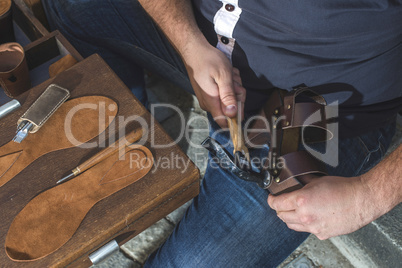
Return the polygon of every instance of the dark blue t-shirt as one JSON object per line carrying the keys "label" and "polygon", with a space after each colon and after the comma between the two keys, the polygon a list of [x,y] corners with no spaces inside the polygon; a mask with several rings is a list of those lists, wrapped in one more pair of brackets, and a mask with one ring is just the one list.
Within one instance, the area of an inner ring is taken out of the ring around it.
{"label": "dark blue t-shirt", "polygon": [[279,1],[235,0],[222,1],[212,0],[194,0],[195,12],[200,28],[211,43],[224,50],[225,46],[232,45],[226,52],[233,65],[239,69],[247,92],[246,110],[251,112],[261,106],[272,88],[290,89],[303,83],[313,88],[325,97],[328,103],[338,102],[340,106],[341,131],[342,136],[356,135],[385,124],[395,117],[402,104],[402,1],[367,0],[363,1],[338,0],[283,0]]}

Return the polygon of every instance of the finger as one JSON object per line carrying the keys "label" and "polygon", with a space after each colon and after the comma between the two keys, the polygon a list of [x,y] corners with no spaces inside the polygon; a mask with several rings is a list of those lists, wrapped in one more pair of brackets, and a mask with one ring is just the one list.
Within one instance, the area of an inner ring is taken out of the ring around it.
{"label": "finger", "polygon": [[246,96],[246,90],[243,86],[239,85],[236,82],[234,85],[234,89],[237,101],[243,103],[245,102]]}
{"label": "finger", "polygon": [[296,203],[296,198],[294,194],[292,193],[286,193],[278,196],[269,195],[268,199],[268,203],[271,208],[277,211],[288,211],[295,210],[297,206]]}
{"label": "finger", "polygon": [[238,103],[238,107],[237,108],[239,112],[241,120],[243,120],[244,116],[244,105],[246,98],[246,90],[243,86],[242,84],[242,80],[240,75],[240,71],[236,68],[233,68],[233,77],[234,89],[236,97]]}
{"label": "finger", "polygon": [[207,107],[207,111],[209,111],[215,122],[222,128],[228,128],[226,116],[223,114],[222,109],[221,102],[219,96],[216,97],[204,97],[205,102]]}
{"label": "finger", "polygon": [[277,213],[277,216],[283,221],[287,224],[303,224],[300,220],[300,219],[295,210],[291,210],[293,211],[281,211]]}
{"label": "finger", "polygon": [[287,226],[288,228],[298,232],[309,232],[308,228],[303,225],[299,224],[287,224]]}
{"label": "finger", "polygon": [[235,92],[237,101],[238,101],[237,108],[240,115],[240,119],[243,120],[244,116],[244,105],[246,98],[246,89],[243,87],[239,85],[235,82],[234,85]]}
{"label": "finger", "polygon": [[233,82],[231,75],[230,76],[223,79],[216,81],[218,86],[220,99],[221,103],[222,103],[223,113],[227,116],[231,118],[235,117],[237,114],[237,101],[234,89]]}
{"label": "finger", "polygon": [[238,68],[233,67],[232,69],[233,73],[234,74],[240,76],[240,72]]}
{"label": "finger", "polygon": [[[218,86],[214,81],[212,78],[209,85],[210,90],[209,94],[202,90],[197,90],[196,94],[202,108],[208,112],[209,112],[216,122],[221,128],[226,128],[227,126],[227,121],[225,116],[222,111],[221,103],[220,98],[218,92]],[[197,92],[201,95],[198,98]],[[211,94],[212,91],[212,93],[216,92],[216,94]]]}
{"label": "finger", "polygon": [[[234,67],[233,72],[233,81],[238,84],[241,85],[242,85],[242,81],[239,71],[236,69]],[[235,69],[236,70],[238,71],[236,73]]]}

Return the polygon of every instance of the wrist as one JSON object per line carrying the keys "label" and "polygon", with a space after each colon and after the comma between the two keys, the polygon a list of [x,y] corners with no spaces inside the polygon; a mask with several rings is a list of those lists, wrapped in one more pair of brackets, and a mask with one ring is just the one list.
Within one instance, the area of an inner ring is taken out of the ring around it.
{"label": "wrist", "polygon": [[196,58],[200,55],[207,49],[212,47],[201,32],[197,33],[194,33],[190,36],[187,37],[181,45],[176,48],[181,56],[185,64],[191,64],[192,59]]}
{"label": "wrist", "polygon": [[377,180],[369,172],[358,177],[360,181],[361,185],[361,190],[365,200],[365,205],[371,210],[370,215],[372,221],[387,213],[388,212],[399,203],[396,199],[394,195],[390,194],[388,190],[384,189],[383,185]]}

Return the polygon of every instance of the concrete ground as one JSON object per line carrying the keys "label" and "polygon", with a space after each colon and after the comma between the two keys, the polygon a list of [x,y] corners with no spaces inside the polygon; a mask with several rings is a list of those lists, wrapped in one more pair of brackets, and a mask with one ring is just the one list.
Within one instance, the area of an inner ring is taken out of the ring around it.
{"label": "concrete ground", "polygon": [[[331,239],[323,241],[319,240],[312,234],[301,246],[278,267],[283,268],[338,267],[348,268],[351,267],[386,267],[388,266],[377,265],[378,262],[372,261],[369,255],[352,241],[346,237]],[[102,263],[92,267],[141,267],[148,255],[154,251],[167,238],[181,218],[191,201],[186,204],[161,220],[122,246],[120,252],[116,253],[107,259]],[[186,123],[195,129],[207,129],[207,123],[203,118],[207,115],[199,106],[195,97],[152,75],[147,84],[149,97],[151,104],[162,103],[168,103],[177,106],[183,113]],[[207,155],[207,150],[196,148],[191,144],[200,144],[208,134],[205,132],[193,132],[190,141],[190,145],[184,138],[178,141],[180,146],[195,163],[201,171],[201,175],[205,173],[206,164],[203,160]],[[181,123],[179,115],[171,109],[163,108],[159,108],[154,110],[154,115],[171,136],[174,139],[178,137]],[[400,144],[402,139],[402,128],[400,123],[397,136],[393,144]],[[402,241],[396,241],[400,245]]]}

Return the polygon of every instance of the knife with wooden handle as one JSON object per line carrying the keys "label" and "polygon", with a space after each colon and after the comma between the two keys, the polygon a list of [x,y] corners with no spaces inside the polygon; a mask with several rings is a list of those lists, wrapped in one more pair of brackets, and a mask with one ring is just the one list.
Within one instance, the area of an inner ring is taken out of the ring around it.
{"label": "knife with wooden handle", "polygon": [[83,163],[72,170],[72,173],[59,180],[56,184],[58,184],[78,175],[83,172],[94,166],[113,154],[119,151],[125,147],[139,140],[143,135],[143,129],[141,128],[131,132],[127,135],[114,142],[113,144],[99,152]]}
{"label": "knife with wooden handle", "polygon": [[249,152],[247,146],[246,148],[243,132],[241,128],[241,126],[237,121],[237,117],[233,118],[229,118],[227,119],[231,137],[233,143],[234,149],[233,153],[234,157],[235,163],[238,167],[244,170],[249,170],[251,169]]}

